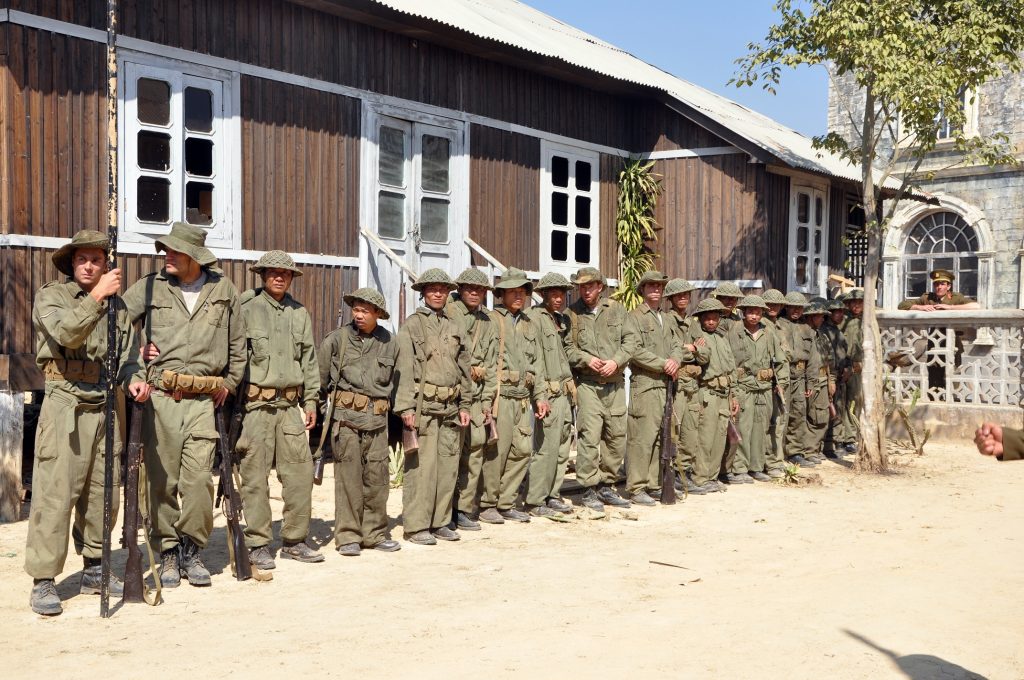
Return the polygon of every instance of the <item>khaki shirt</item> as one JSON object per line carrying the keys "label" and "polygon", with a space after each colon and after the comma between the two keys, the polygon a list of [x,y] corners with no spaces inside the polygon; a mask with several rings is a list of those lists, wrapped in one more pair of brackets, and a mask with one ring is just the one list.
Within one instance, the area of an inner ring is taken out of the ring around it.
{"label": "khaki shirt", "polygon": [[[834,374],[829,362],[829,356],[831,352],[831,346],[828,339],[822,331],[805,326],[811,334],[810,350],[806,376],[808,386],[812,389],[819,388],[829,384],[834,384]],[[822,375],[822,369],[825,369],[826,375]]]}
{"label": "khaki shirt", "polygon": [[[346,391],[365,396],[372,400],[389,399],[392,394],[398,345],[389,331],[378,325],[370,335],[361,334],[353,324],[349,323],[329,334],[321,344],[319,352],[319,383],[324,386],[329,400],[335,391]],[[362,431],[376,431],[387,425],[387,414],[374,414],[371,401],[368,410],[359,411],[335,405],[333,420],[343,422],[351,428]],[[341,354],[344,346],[343,363]]]}
{"label": "khaki shirt", "polygon": [[[62,282],[56,281],[45,284],[35,295],[32,318],[35,331],[36,364],[42,370],[50,360],[83,360],[105,364],[108,338],[107,315],[107,302],[99,303],[73,280]],[[114,298],[117,311],[117,330],[119,361],[119,369],[116,382],[126,387],[132,375],[139,370],[138,346],[134,339],[134,331],[121,298]],[[65,380],[46,380],[46,391],[59,390],[73,397],[81,403],[102,404],[106,397],[106,368],[100,368],[98,383],[72,382]]]}
{"label": "khaki shirt", "polygon": [[565,382],[573,378],[566,351],[566,338],[569,328],[569,318],[562,312],[550,312],[541,305],[528,310],[527,314],[537,329],[540,337],[539,347],[541,356],[540,361],[546,381],[559,383],[559,393],[564,393]]}
{"label": "khaki shirt", "polygon": [[863,361],[863,347],[862,318],[858,316],[848,316],[841,325],[841,329],[845,337],[847,348],[848,358],[851,364],[861,364]]}
{"label": "khaki shirt", "polygon": [[831,319],[826,318],[819,332],[819,333],[825,337],[828,343],[829,359],[829,365],[833,376],[838,377],[842,371],[849,367],[850,363],[849,359],[846,339],[838,325],[832,323]]}
{"label": "khaki shirt", "polygon": [[448,416],[459,410],[469,411],[473,397],[473,385],[470,375],[471,358],[463,336],[463,329],[442,310],[436,313],[424,306],[416,310],[401,327],[397,339],[398,344],[394,401],[394,411],[399,415],[416,409],[421,375],[428,391],[438,387],[447,389],[459,387],[459,398],[444,402],[424,397],[422,405],[422,414]]}
{"label": "khaki shirt", "polygon": [[511,399],[532,399],[536,402],[546,401],[549,393],[543,359],[541,355],[541,337],[537,326],[524,311],[514,316],[506,307],[498,306],[490,313],[498,328],[499,344],[498,364],[500,368],[498,379],[500,392],[498,397],[507,397]]}
{"label": "khaki shirt", "polygon": [[654,310],[643,302],[638,307],[628,313],[626,321],[627,332],[637,340],[630,360],[631,374],[631,384],[634,389],[644,390],[665,385],[669,377],[663,372],[666,361],[671,358],[678,362],[682,362],[682,350],[673,328],[673,322],[666,313]]}
{"label": "khaki shirt", "polygon": [[816,333],[804,323],[795,323],[787,319],[780,318],[779,327],[784,338],[790,364],[791,376],[800,370],[795,366],[795,362],[809,362],[811,349]]}
{"label": "khaki shirt", "polygon": [[463,338],[467,342],[473,370],[477,375],[482,371],[484,377],[473,381],[473,401],[489,406],[494,397],[496,385],[496,358],[498,343],[497,330],[488,313],[481,307],[472,313],[461,299],[454,299],[447,304],[445,310],[448,315],[459,324],[463,332]]}
{"label": "khaki shirt", "polygon": [[728,339],[722,331],[718,330],[714,333],[708,333],[701,329],[698,336],[705,338],[709,355],[709,359],[701,379],[702,384],[709,381],[725,377],[729,379],[730,384],[736,384],[736,362]]}
{"label": "khaki shirt", "polygon": [[[247,379],[249,383],[260,387],[281,388],[303,386],[302,404],[308,414],[316,410],[320,381],[310,317],[306,309],[287,293],[280,303],[262,289],[248,290],[240,298],[241,311],[244,318],[248,347]],[[253,402],[247,405],[249,409],[259,407]],[[280,399],[280,405],[287,405],[286,401]]]}
{"label": "khaki shirt", "polygon": [[908,310],[914,305],[933,305],[937,304],[958,305],[968,304],[976,301],[957,292],[950,292],[941,299],[933,292],[927,292],[918,298],[905,300],[898,304],[898,310]]}
{"label": "khaki shirt", "polygon": [[593,314],[589,311],[582,299],[577,299],[569,308],[568,316],[572,322],[568,336],[567,355],[570,364],[578,379],[592,379],[600,377],[589,367],[589,361],[594,358],[614,361],[619,366],[614,378],[621,380],[625,368],[632,356],[636,343],[635,336],[627,331],[625,321],[627,313],[624,307],[617,301],[605,297],[598,302]]}
{"label": "khaki shirt", "polygon": [[[193,376],[223,376],[226,389],[234,393],[242,381],[246,363],[245,333],[244,322],[240,312],[239,295],[233,283],[217,271],[206,269],[207,277],[192,313],[186,307],[176,278],[163,270],[143,277],[125,292],[124,301],[132,322],[142,321],[142,344],[153,342],[161,353],[149,365],[148,382],[159,385],[162,370],[169,370]],[[140,381],[148,380],[146,375],[141,369],[134,379]]]}
{"label": "khaki shirt", "polygon": [[737,367],[737,379],[736,388],[738,392],[761,392],[772,389],[773,377],[760,378],[759,374],[767,376],[767,371],[774,371],[774,380],[779,386],[786,387],[789,378],[785,352],[776,333],[767,328],[766,322],[762,322],[756,335],[749,332],[743,323],[734,323],[727,335]]}
{"label": "khaki shirt", "polygon": [[710,351],[707,346],[696,346],[692,352],[688,348],[702,333],[699,321],[693,316],[680,316],[675,310],[666,313],[665,317],[676,336],[676,340],[679,346],[682,366],[677,378],[677,393],[694,394],[699,387],[697,378],[710,360]]}

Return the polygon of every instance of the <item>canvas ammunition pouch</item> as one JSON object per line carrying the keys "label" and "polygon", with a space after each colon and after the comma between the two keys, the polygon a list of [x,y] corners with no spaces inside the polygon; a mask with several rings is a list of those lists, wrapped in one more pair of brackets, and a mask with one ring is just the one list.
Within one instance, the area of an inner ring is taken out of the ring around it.
{"label": "canvas ammunition pouch", "polygon": [[509,371],[503,370],[499,372],[500,383],[515,386],[521,383],[528,388],[532,388],[535,383],[535,374],[532,372]]}
{"label": "canvas ammunition pouch", "polygon": [[806,370],[807,362],[804,360],[800,360],[792,363],[792,368],[798,372],[802,372]]}
{"label": "canvas ammunition pouch", "polygon": [[860,362],[852,362],[852,372],[855,373],[861,373],[863,368],[863,364]]}
{"label": "canvas ammunition pouch", "polygon": [[294,386],[282,388],[262,387],[250,383],[247,393],[247,401],[252,402],[256,401],[265,402],[275,401],[281,399],[285,400],[291,403],[297,403],[303,392],[302,386]]}
{"label": "canvas ammunition pouch", "polygon": [[194,376],[164,369],[161,373],[160,380],[157,387],[171,395],[176,401],[182,398],[190,398],[198,395],[211,394],[224,387],[224,379],[220,376]]}
{"label": "canvas ammunition pouch", "polygon": [[694,379],[699,379],[702,373],[702,369],[701,366],[694,364],[685,364],[680,367],[680,372],[685,376]]}
{"label": "canvas ammunition pouch", "polygon": [[562,394],[569,396],[572,401],[575,402],[576,396],[576,387],[575,382],[571,379],[567,379],[563,381],[544,381],[547,387],[549,392],[552,396],[558,396]]}
{"label": "canvas ammunition pouch", "polygon": [[335,395],[335,406],[350,410],[361,412],[371,412],[375,415],[383,415],[387,413],[389,409],[389,401],[386,399],[374,399],[367,396],[349,391],[338,390]]}
{"label": "canvas ammunition pouch", "polygon": [[707,380],[702,380],[700,384],[702,387],[718,391],[727,391],[731,383],[730,376],[720,376]]}
{"label": "canvas ammunition pouch", "polygon": [[485,379],[486,373],[486,368],[483,366],[472,366],[470,370],[470,376],[472,381],[477,383],[481,382]]}
{"label": "canvas ammunition pouch", "polygon": [[43,368],[44,377],[46,381],[56,381],[60,380],[93,384],[100,384],[103,366],[101,362],[84,360],[71,360],[57,359],[46,362]]}
{"label": "canvas ammunition pouch", "polygon": [[422,388],[422,395],[425,400],[447,404],[456,401],[460,395],[460,386],[438,386],[424,382]]}

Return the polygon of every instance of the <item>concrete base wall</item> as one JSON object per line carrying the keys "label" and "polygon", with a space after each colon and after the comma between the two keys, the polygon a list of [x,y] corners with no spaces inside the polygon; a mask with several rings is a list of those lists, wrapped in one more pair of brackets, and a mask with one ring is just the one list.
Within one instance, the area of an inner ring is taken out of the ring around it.
{"label": "concrete base wall", "polygon": [[[1006,407],[930,404],[917,404],[910,414],[910,419],[923,435],[924,429],[931,430],[929,441],[956,441],[961,442],[973,440],[975,430],[982,422],[992,421],[1006,427],[1019,428],[1024,427],[1024,410],[1018,407]],[[894,414],[887,427],[887,435],[891,438],[908,440],[908,434],[899,416]]]}

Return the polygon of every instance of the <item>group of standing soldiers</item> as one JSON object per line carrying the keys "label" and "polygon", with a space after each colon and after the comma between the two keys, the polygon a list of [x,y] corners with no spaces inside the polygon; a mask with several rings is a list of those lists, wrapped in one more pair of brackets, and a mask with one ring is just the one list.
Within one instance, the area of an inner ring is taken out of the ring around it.
{"label": "group of standing soldiers", "polygon": [[[335,546],[341,555],[401,549],[388,535],[388,415],[398,416],[406,433],[402,515],[405,540],[422,546],[460,539],[459,530],[480,531],[481,523],[528,522],[533,517],[563,518],[575,509],[560,494],[576,435],[575,472],[585,508],[655,504],[660,496],[662,423],[669,389],[675,398],[670,430],[677,446],[675,491],[703,495],[736,484],[782,477],[786,461],[807,466],[854,449],[857,438],[854,412],[859,396],[861,294],[855,290],[842,301],[810,301],[798,293],[745,296],[734,284],[722,284],[688,316],[692,284],[647,271],[636,287],[644,302],[631,312],[606,295],[606,280],[596,268],[581,268],[570,280],[552,272],[534,285],[523,271],[510,267],[494,285],[478,270],[469,268],[453,280],[439,268],[423,272],[412,286],[424,301],[394,335],[379,324],[390,317],[381,292],[366,287],[343,296],[353,319],[315,346],[309,314],[287,291],[301,271],[287,253],[271,250],[253,266],[263,286],[240,294],[220,270],[201,229],[179,222],[155,246],[165,253],[164,268],[137,281],[120,298],[121,270],[106,270],[107,240],[100,232],[80,232],[52,258],[67,282],[51,282],[37,292],[33,309],[38,364],[45,376],[46,393],[39,422],[25,570],[35,579],[29,605],[41,615],[63,611],[54,580],[65,564],[72,511],[74,545],[85,561],[80,592],[99,593],[102,520],[106,327],[101,321],[109,304],[116,304],[120,361],[116,380],[129,398],[141,403],[151,545],[160,551],[159,579],[164,587],[212,583],[201,556],[212,530],[214,495],[212,471],[218,435],[213,416],[233,392],[245,408],[236,448],[250,562],[261,570],[275,568],[268,476],[276,468],[284,499],[280,558],[320,563],[324,556],[308,542],[315,463],[308,436],[321,410],[334,458]],[[110,591],[118,596],[122,584],[114,577]],[[625,467],[625,493],[617,488]],[[527,305],[535,292],[544,303]]]}

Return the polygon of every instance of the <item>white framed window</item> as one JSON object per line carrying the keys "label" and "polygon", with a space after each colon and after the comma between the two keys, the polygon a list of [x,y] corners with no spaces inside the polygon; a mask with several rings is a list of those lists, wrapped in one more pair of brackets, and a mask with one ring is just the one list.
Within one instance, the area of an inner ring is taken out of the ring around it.
{"label": "white framed window", "polygon": [[964,115],[963,128],[958,124],[953,124],[944,113],[940,112],[938,119],[937,139],[941,141],[946,140],[953,140],[961,133],[969,137],[977,134],[978,96],[973,90],[967,89],[961,91],[956,104],[963,109]]}
{"label": "white framed window", "polygon": [[794,185],[791,191],[790,218],[788,290],[801,292],[813,296],[821,295],[826,290],[825,285],[827,274],[829,228],[828,223],[828,195],[826,190],[817,187]]}
{"label": "white framed window", "polygon": [[238,114],[238,73],[129,53],[122,57],[119,67],[119,145],[120,225],[126,241],[146,242],[170,231],[172,222],[183,221],[206,229],[208,247],[241,248],[240,125]]}
{"label": "white framed window", "polygon": [[953,272],[956,278],[955,290],[969,297],[977,299],[978,292],[979,259],[977,253],[979,246],[978,233],[959,214],[949,211],[930,213],[917,221],[909,230],[904,248],[904,284],[903,295],[904,299],[917,298],[932,289],[929,274],[933,269],[945,269]]}
{"label": "white framed window", "polygon": [[541,140],[542,161],[540,209],[540,245],[539,262],[541,271],[554,271],[568,275],[574,273],[582,266],[600,267],[599,190],[599,153]]}

